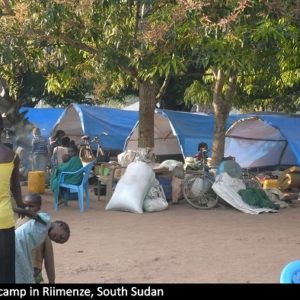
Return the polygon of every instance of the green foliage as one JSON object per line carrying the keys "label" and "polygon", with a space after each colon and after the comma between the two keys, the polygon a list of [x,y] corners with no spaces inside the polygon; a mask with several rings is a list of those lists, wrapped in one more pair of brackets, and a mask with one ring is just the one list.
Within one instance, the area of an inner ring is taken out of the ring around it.
{"label": "green foliage", "polygon": [[[192,57],[197,64],[207,70],[205,76],[200,78],[189,87],[185,94],[185,102],[190,103],[212,103],[212,92],[214,87],[215,79],[210,76],[210,68],[223,70],[226,78],[223,93],[228,89],[227,81],[232,71],[238,75],[236,95],[231,99],[233,106],[242,108],[295,111],[299,102],[296,91],[299,84],[299,25],[291,16],[292,8],[292,2],[280,7],[266,6],[260,2],[252,1],[252,6],[246,9],[242,16],[227,26],[222,27],[217,24],[219,20],[231,11],[230,6],[221,1],[214,1],[213,6],[209,6],[204,9],[210,19],[211,23],[200,22],[203,11],[196,11],[193,15],[194,20],[189,22],[190,32],[194,38],[191,46],[193,51]],[[216,7],[225,8],[214,11],[211,15],[210,10],[216,9]]]}
{"label": "green foliage", "polygon": [[[34,98],[46,97],[49,101],[60,102],[69,94],[76,95],[76,101],[84,99],[86,94],[93,96],[94,101],[122,100],[124,95],[128,90],[137,93],[139,82],[152,78],[160,85],[166,76],[172,78],[172,83],[190,73],[189,65],[194,65],[199,74],[185,93],[184,99],[188,104],[201,102],[207,104],[212,101],[212,95],[214,80],[211,69],[223,69],[227,80],[232,72],[238,73],[237,92],[232,100],[233,104],[240,107],[261,106],[268,107],[291,107],[287,105],[279,105],[279,100],[287,104],[292,100],[296,106],[299,101],[296,91],[299,84],[300,55],[299,50],[299,17],[294,1],[275,1],[267,3],[260,1],[249,1],[249,6],[234,15],[242,1],[206,1],[207,5],[200,7],[202,1],[195,1],[188,8],[189,2],[165,0],[158,1],[142,0],[123,1],[83,0],[45,1],[20,0],[12,4],[16,16],[1,16],[0,39],[0,76],[8,82],[11,94],[17,99],[26,90],[26,102],[30,97],[30,90]],[[31,84],[26,79],[27,74],[36,74],[41,79]],[[181,86],[178,93],[169,89],[170,95],[183,95]],[[166,99],[173,98],[166,94]],[[225,84],[223,91],[229,86]]]}
{"label": "green foliage", "polygon": [[212,93],[211,84],[205,84],[203,81],[202,83],[198,80],[199,81],[194,81],[193,84],[188,87],[185,92],[184,98],[187,103],[195,104],[200,103],[206,105],[211,105],[212,103]]}
{"label": "green foliage", "polygon": [[[176,54],[175,49],[176,41],[174,31],[170,30],[169,37],[164,44],[158,44],[144,37],[144,33],[157,24],[164,14],[158,10],[166,11],[174,6],[174,1],[92,1],[88,0],[64,1],[38,1],[20,0],[14,7],[17,16],[9,23],[14,25],[15,31],[10,33],[9,40],[15,39],[25,42],[23,46],[15,44],[15,48],[8,54],[18,56],[18,50],[23,54],[20,58],[20,64],[23,72],[32,71],[40,73],[46,80],[45,85],[46,92],[62,97],[69,91],[76,89],[82,77],[88,80],[93,86],[90,92],[98,98],[109,97],[129,88],[137,88],[137,80],[146,80],[153,77],[158,81],[166,76],[185,73],[185,63],[180,53]],[[6,77],[16,84],[15,90],[17,91],[20,84],[17,79],[20,74],[11,72]],[[5,58],[5,65],[9,65],[13,59]],[[7,34],[9,26],[2,30]]]}

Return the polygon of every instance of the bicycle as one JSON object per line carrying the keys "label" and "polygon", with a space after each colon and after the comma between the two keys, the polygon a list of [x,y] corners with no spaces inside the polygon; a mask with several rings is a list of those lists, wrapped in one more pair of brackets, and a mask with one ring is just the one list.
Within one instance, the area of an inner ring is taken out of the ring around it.
{"label": "bicycle", "polygon": [[[210,172],[207,161],[207,149],[203,149],[196,155],[200,158],[197,164],[198,170],[186,170],[186,175],[183,182],[183,194],[186,201],[195,208],[200,209],[207,209],[215,207],[218,203],[221,198],[213,191],[212,186],[215,180],[215,178]],[[261,189],[262,187],[260,182],[254,173],[248,169],[241,169],[241,179],[244,183],[247,188],[252,188]]]}
{"label": "bicycle", "polygon": [[[101,146],[100,139],[101,136],[105,136],[109,135],[105,132],[102,132],[99,136],[95,136],[91,141],[90,137],[86,135],[81,137],[82,141],[83,139],[83,144],[80,145],[79,154],[80,160],[81,158],[82,162],[87,163],[92,161],[96,161],[100,160],[101,157],[105,157],[105,153]],[[95,155],[93,150],[92,149],[91,144],[97,142],[97,146],[96,155]]]}
{"label": "bicycle", "polygon": [[195,208],[200,209],[208,209],[212,208],[216,206],[218,202],[218,197],[213,190],[212,186],[215,180],[213,175],[209,172],[209,168],[207,162],[207,150],[203,149],[199,159],[196,164],[199,170],[192,170],[186,169],[186,175],[183,182],[183,195],[185,199],[189,204]]}

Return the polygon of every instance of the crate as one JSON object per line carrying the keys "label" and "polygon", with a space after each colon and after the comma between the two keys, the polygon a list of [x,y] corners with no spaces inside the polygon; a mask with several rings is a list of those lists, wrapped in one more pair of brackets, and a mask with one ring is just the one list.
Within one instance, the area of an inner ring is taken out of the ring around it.
{"label": "crate", "polygon": [[[106,195],[106,185],[102,185],[101,183],[100,188],[100,195],[102,196]],[[99,193],[99,191],[98,187],[95,187],[94,190],[94,194],[97,196]]]}
{"label": "crate", "polygon": [[172,200],[172,179],[170,178],[158,176],[156,177],[163,189],[167,200]]}

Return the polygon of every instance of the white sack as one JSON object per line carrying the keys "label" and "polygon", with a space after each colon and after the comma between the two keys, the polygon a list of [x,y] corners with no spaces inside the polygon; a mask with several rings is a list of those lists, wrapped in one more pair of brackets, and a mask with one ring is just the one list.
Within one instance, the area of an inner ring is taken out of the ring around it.
{"label": "white sack", "polygon": [[143,213],[143,203],[144,199],[153,183],[155,179],[155,175],[151,167],[145,163],[140,161],[129,163],[124,174],[118,182],[111,198],[105,209],[108,210],[116,210],[133,212],[138,213]]}

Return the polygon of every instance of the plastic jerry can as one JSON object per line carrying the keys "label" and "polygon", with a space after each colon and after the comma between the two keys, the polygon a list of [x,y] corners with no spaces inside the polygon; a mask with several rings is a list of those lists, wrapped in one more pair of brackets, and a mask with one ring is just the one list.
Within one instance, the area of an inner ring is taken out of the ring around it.
{"label": "plastic jerry can", "polygon": [[28,192],[32,193],[36,193],[43,194],[45,191],[45,175],[43,171],[30,171],[28,174]]}
{"label": "plastic jerry can", "polygon": [[264,179],[263,185],[263,189],[267,189],[278,188],[278,180],[276,179],[266,179],[265,181]]}

